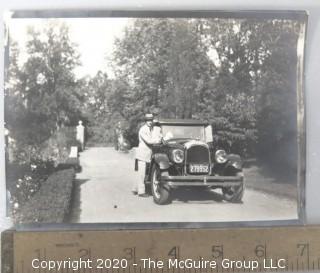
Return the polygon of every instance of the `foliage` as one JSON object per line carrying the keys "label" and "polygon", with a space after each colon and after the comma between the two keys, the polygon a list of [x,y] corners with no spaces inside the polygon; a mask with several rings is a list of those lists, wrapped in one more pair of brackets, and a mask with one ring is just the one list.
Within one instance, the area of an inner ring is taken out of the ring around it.
{"label": "foliage", "polygon": [[[158,112],[161,117],[206,119],[213,125],[215,143],[230,151],[237,152],[245,156],[255,156],[255,151],[266,154],[283,146],[283,140],[296,131],[296,125],[291,122],[296,114],[296,94],[295,90],[296,52],[299,24],[295,22],[286,20],[222,19],[137,19],[127,27],[124,36],[116,41],[113,63],[116,79],[112,80],[111,90],[108,94],[107,101],[109,112],[106,117],[118,114],[130,124],[129,132],[131,143],[136,144],[137,128],[143,114],[150,111]],[[290,145],[296,146],[293,138]]]}
{"label": "foliage", "polygon": [[[70,145],[78,145],[74,130],[70,130],[64,125],[73,124],[81,117],[81,103],[83,98],[73,72],[74,68],[79,64],[79,58],[76,52],[76,47],[70,40],[67,26],[54,20],[50,22],[41,29],[29,29],[29,39],[26,46],[27,58],[23,65],[19,64],[19,52],[17,43],[10,39],[9,65],[6,71],[5,94],[5,116],[6,126],[9,130],[11,139],[9,147],[13,162],[8,163],[6,167],[7,175],[7,183],[14,214],[24,211],[22,218],[33,213],[36,205],[39,211],[44,203],[39,199],[39,195],[45,191],[44,182],[59,164],[66,162],[69,154]],[[62,199],[62,203],[71,198],[70,185],[68,181],[68,173],[62,172],[60,176],[66,175],[65,179],[58,176],[58,181],[52,183],[50,191],[43,197],[53,204]],[[60,190],[59,198],[52,199],[48,198],[56,190]],[[24,207],[25,203],[34,204],[30,207]]]}
{"label": "foliage", "polygon": [[13,161],[20,165],[27,164],[32,164],[36,162],[38,164],[41,162],[45,163],[47,162],[56,166],[64,162],[68,159],[70,151],[70,146],[79,146],[79,144],[75,137],[76,134],[74,128],[65,127],[55,132],[45,141],[36,145],[30,145],[22,144],[18,142],[14,142],[10,144],[10,148],[12,152]]}
{"label": "foliage", "polygon": [[[16,152],[16,159],[22,163],[41,157],[45,160],[60,160],[61,152],[58,142],[62,141],[60,136],[62,133],[58,131],[66,124],[74,124],[81,115],[81,106],[82,96],[79,92],[78,84],[73,73],[74,68],[79,64],[79,57],[76,51],[76,47],[70,40],[67,26],[54,20],[50,22],[41,29],[36,29],[30,28],[28,32],[29,39],[26,46],[28,57],[24,64],[19,66],[17,61],[19,54],[16,43],[11,40],[10,53],[10,61],[6,76],[5,95],[5,117],[6,125],[10,132],[10,137],[15,140],[14,149]],[[54,145],[51,149],[50,145]]]}
{"label": "foliage", "polygon": [[79,145],[75,139],[75,134],[74,130],[67,128],[63,128],[56,132],[46,141],[40,145],[36,146],[24,146],[26,145],[15,146],[15,163],[8,163],[6,172],[7,188],[9,191],[11,196],[10,201],[12,203],[14,212],[20,209],[41,187],[43,183],[51,173],[58,169],[74,167],[74,168],[79,170],[80,166],[77,158],[74,163],[69,160],[70,147]]}
{"label": "foliage", "polygon": [[30,164],[21,165],[13,164],[8,164],[6,167],[6,173],[7,189],[10,194],[10,202],[12,207],[13,213],[17,213],[25,203],[32,198],[35,193],[39,190],[41,186],[48,177],[54,170],[53,162],[34,161]]}
{"label": "foliage", "polygon": [[49,176],[45,183],[43,183],[40,189],[21,210],[15,213],[14,217],[15,223],[34,223],[38,222],[47,223],[62,223],[69,212],[73,186],[74,174],[74,169],[68,169],[55,172]]}
{"label": "foliage", "polygon": [[[261,155],[272,158],[274,149],[278,151],[280,159],[287,149],[292,151],[291,158],[296,158],[296,151],[291,147],[296,147],[296,122],[294,118],[296,114],[296,48],[300,23],[290,20],[198,18],[190,19],[159,18],[155,19],[141,18],[135,19],[126,27],[123,36],[115,41],[113,56],[110,65],[114,68],[113,77],[99,71],[96,76],[86,78],[76,81],[73,72],[79,61],[75,47],[70,41],[67,27],[62,24],[56,25],[50,24],[41,31],[30,30],[30,39],[27,46],[29,58],[20,70],[17,61],[19,53],[15,44],[11,46],[10,66],[7,72],[6,93],[6,120],[14,138],[25,146],[33,146],[46,141],[59,129],[65,125],[74,125],[79,118],[83,118],[88,129],[88,136],[92,142],[107,144],[113,142],[115,125],[120,121],[126,136],[133,145],[137,145],[137,132],[143,116],[147,112],[154,112],[160,117],[205,119],[211,123],[214,129],[214,139],[216,145],[245,156],[255,156],[256,151]],[[288,162],[290,158],[282,158]]]}
{"label": "foliage", "polygon": [[99,144],[108,142],[108,133],[111,128],[108,128],[109,120],[109,114],[110,112],[108,108],[107,101],[108,94],[110,91],[110,81],[108,78],[107,74],[103,73],[99,71],[94,77],[88,78],[84,78],[80,80],[81,84],[81,91],[85,99],[83,100],[82,109],[81,109],[83,118],[89,126],[87,128],[87,138],[88,138],[97,145]]}
{"label": "foliage", "polygon": [[226,94],[223,103],[220,99],[219,103],[212,101],[208,102],[211,107],[201,113],[201,118],[204,118],[212,124],[213,130],[213,138],[215,146],[225,149],[228,152],[239,153],[245,156],[253,155],[254,153],[253,147],[255,146],[254,144],[257,139],[256,118],[255,102],[253,96],[249,96],[243,93],[232,95]]}

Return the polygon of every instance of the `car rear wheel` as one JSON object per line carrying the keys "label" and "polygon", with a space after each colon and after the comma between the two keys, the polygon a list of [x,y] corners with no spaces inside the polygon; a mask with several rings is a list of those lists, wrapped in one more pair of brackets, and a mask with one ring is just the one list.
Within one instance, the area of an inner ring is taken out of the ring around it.
{"label": "car rear wheel", "polygon": [[[244,193],[245,186],[244,188],[244,182],[243,182],[238,186],[234,186],[223,188],[222,187],[223,196],[224,200],[225,200],[232,203],[241,203]],[[235,175],[237,176],[243,176],[242,172],[240,172]]]}
{"label": "car rear wheel", "polygon": [[151,173],[151,188],[154,201],[157,204],[162,205],[170,203],[171,199],[170,198],[170,189],[162,185],[161,186],[160,180],[161,176],[161,172],[160,168],[156,165],[153,165]]}

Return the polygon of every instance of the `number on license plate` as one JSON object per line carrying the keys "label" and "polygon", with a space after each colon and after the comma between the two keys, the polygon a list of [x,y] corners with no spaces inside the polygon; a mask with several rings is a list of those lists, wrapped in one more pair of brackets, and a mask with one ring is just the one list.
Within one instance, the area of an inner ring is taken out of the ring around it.
{"label": "number on license plate", "polygon": [[208,165],[196,164],[190,164],[189,167],[189,171],[192,173],[207,173],[209,171],[209,167]]}

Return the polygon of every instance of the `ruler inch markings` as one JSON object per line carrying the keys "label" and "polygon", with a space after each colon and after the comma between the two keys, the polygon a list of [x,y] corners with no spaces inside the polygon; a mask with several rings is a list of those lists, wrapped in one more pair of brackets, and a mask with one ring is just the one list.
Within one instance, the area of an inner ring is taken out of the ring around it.
{"label": "ruler inch markings", "polygon": [[[160,273],[169,272],[176,273],[199,272],[203,273],[214,272],[218,273],[251,272],[252,270],[244,267],[240,269],[232,267],[224,268],[221,264],[222,259],[239,260],[248,262],[254,260],[259,262],[256,272],[276,271],[281,272],[285,271],[312,270],[320,269],[320,226],[290,226],[286,227],[261,227],[202,229],[138,230],[74,231],[25,231],[13,232],[13,247],[14,273],[47,273],[48,271],[41,269],[36,270],[31,267],[31,262],[39,253],[39,259],[49,260],[64,260],[69,256],[71,260],[80,259],[81,254],[87,254],[87,258],[93,261],[98,258],[109,259],[121,259],[131,253],[127,268],[84,268],[77,272],[88,273]],[[213,260],[217,262],[216,268],[192,269],[167,267],[168,258],[175,258],[182,262],[186,259],[191,259],[195,262]],[[165,264],[165,268],[143,268],[140,258],[149,258],[155,261],[160,260]],[[264,268],[262,262],[268,262],[274,265],[278,265],[280,259],[285,259],[285,268]],[[54,270],[49,272],[64,273],[74,272],[71,268],[61,270]],[[124,254],[124,248],[131,251]],[[135,252],[139,253],[138,258]],[[132,265],[137,262],[137,266]]]}

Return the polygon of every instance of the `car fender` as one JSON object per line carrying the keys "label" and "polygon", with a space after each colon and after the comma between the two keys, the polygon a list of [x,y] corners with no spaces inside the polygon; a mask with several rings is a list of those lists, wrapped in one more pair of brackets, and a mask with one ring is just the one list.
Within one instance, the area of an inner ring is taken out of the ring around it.
{"label": "car fender", "polygon": [[162,153],[158,153],[153,156],[154,162],[159,166],[161,170],[165,170],[169,168],[170,166],[170,161],[168,156],[167,155],[167,154]]}
{"label": "car fender", "polygon": [[235,168],[235,169],[242,170],[243,163],[241,157],[239,155],[235,154],[230,154],[226,157],[228,157],[228,162],[226,167],[227,167],[231,166]]}

